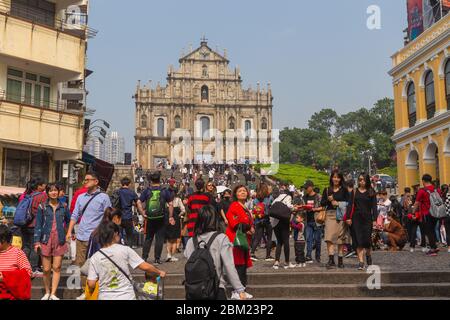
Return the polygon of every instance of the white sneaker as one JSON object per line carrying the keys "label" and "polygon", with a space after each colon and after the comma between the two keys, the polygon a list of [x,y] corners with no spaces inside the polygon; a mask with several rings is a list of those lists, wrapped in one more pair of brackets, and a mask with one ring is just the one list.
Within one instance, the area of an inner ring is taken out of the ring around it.
{"label": "white sneaker", "polygon": [[239,294],[235,291],[233,291],[231,296],[231,300],[240,300],[240,298]]}
{"label": "white sneaker", "polygon": [[42,298],[41,300],[49,300],[50,298],[50,294],[45,294]]}
{"label": "white sneaker", "polygon": [[273,265],[273,269],[278,270],[279,269],[279,265],[280,264],[276,263]]}
{"label": "white sneaker", "polygon": [[86,296],[84,293],[82,294],[78,297],[77,296],[76,300],[86,300]]}
{"label": "white sneaker", "polygon": [[59,298],[54,295],[51,295],[49,299],[50,300],[61,300]]}
{"label": "white sneaker", "polygon": [[426,247],[423,247],[422,250],[423,253],[426,253],[430,250]]}
{"label": "white sneaker", "polygon": [[414,248],[410,248],[410,253],[414,253],[415,251],[415,249]]}
{"label": "white sneaker", "polygon": [[171,259],[171,262],[178,262],[179,260],[179,259],[173,256]]}
{"label": "white sneaker", "polygon": [[304,269],[306,267],[306,263],[303,263],[302,266]]}
{"label": "white sneaker", "polygon": [[286,267],[290,269],[295,268],[295,264],[292,263],[288,263],[290,264]]}
{"label": "white sneaker", "polygon": [[253,295],[252,295],[247,292],[245,292],[246,298],[249,299],[253,299]]}

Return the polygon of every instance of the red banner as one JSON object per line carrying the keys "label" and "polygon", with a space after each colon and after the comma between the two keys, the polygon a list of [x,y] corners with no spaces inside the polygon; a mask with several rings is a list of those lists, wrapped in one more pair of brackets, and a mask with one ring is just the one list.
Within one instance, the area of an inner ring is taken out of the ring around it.
{"label": "red banner", "polygon": [[412,41],[419,36],[424,30],[423,23],[423,0],[407,0],[408,25],[409,34]]}
{"label": "red banner", "polygon": [[442,6],[446,8],[450,8],[450,0],[442,0]]}

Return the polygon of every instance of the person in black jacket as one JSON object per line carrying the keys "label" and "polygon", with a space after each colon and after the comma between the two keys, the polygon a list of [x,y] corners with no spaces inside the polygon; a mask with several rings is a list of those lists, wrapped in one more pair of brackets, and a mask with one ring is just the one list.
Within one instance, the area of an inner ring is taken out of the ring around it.
{"label": "person in black jacket", "polygon": [[343,249],[345,244],[348,244],[350,240],[344,221],[338,220],[337,211],[340,202],[350,202],[350,197],[348,191],[344,184],[344,179],[343,174],[336,170],[331,173],[330,180],[330,186],[324,189],[323,195],[321,201],[321,207],[324,208],[327,212],[325,224],[325,240],[329,257],[329,261],[326,265],[327,269],[335,268],[336,266],[334,258],[335,252],[335,247],[337,244],[338,254],[338,268],[344,268],[343,259],[344,253]]}
{"label": "person in black jacket", "polygon": [[372,245],[372,235],[373,227],[376,222],[378,216],[377,205],[377,199],[375,190],[371,186],[370,176],[365,174],[360,174],[358,180],[358,187],[352,196],[351,204],[349,212],[346,217],[346,222],[351,228],[353,245],[357,248],[357,253],[359,261],[358,270],[365,270],[364,259],[364,252],[366,255],[366,259],[367,265],[372,265],[371,249]]}

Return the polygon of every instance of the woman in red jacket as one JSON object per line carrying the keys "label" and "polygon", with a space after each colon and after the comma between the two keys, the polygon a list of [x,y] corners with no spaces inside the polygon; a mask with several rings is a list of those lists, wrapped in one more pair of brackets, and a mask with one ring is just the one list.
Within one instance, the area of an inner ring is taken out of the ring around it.
{"label": "woman in red jacket", "polygon": [[[233,247],[233,253],[235,266],[242,284],[247,287],[247,268],[252,267],[252,262],[250,258],[250,245],[252,236],[255,232],[252,216],[249,210],[245,207],[245,203],[249,200],[249,191],[244,185],[240,185],[234,188],[233,195],[234,201],[230,206],[226,215],[228,222],[226,233],[231,243],[234,243],[237,231],[240,225],[243,232],[247,234],[247,240],[249,245],[249,249],[245,251],[238,247]],[[251,300],[251,294],[246,297]]]}

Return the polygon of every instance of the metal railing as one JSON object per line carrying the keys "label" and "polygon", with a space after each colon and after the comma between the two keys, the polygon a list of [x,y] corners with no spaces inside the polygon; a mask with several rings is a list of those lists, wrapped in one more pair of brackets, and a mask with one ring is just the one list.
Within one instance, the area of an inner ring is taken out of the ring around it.
{"label": "metal railing", "polygon": [[2,101],[6,102],[13,103],[20,105],[33,107],[45,110],[49,110],[53,111],[60,112],[70,113],[78,115],[82,115],[86,112],[86,108],[82,103],[74,104],[64,100],[58,101],[42,99],[41,101],[34,101],[31,97],[22,95],[18,96],[10,93],[8,93],[4,90],[0,90],[0,105]]}
{"label": "metal railing", "polygon": [[[59,18],[54,14],[46,14],[34,8],[26,6],[18,6],[12,7],[11,0],[0,0],[0,14],[9,16],[25,20],[37,25],[53,29],[84,39],[89,39],[93,38],[97,35],[98,31],[89,27],[81,22],[82,20],[87,19],[87,15],[83,14],[78,14],[66,13],[67,18],[66,21]],[[80,23],[68,23],[68,21],[75,17],[74,21],[79,21]]]}

